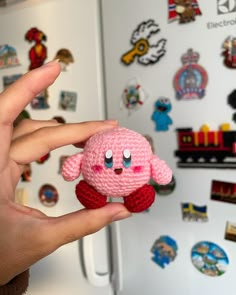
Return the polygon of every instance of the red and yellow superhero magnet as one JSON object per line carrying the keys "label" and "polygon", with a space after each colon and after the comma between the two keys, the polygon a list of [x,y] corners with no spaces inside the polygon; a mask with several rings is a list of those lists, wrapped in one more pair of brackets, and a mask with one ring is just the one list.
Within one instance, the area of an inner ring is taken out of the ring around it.
{"label": "red and yellow superhero magnet", "polygon": [[168,4],[169,16],[168,14],[169,21],[173,21],[178,19],[180,24],[188,23],[194,21],[196,16],[202,14],[198,4],[197,0],[168,0]]}
{"label": "red and yellow superhero magnet", "polygon": [[159,25],[154,22],[154,20],[150,20],[140,23],[133,33],[130,41],[133,47],[128,51],[122,55],[121,60],[125,65],[129,65],[134,62],[136,57],[139,63],[143,65],[147,65],[154,64],[159,61],[161,57],[165,54],[166,50],[165,47],[166,43],[166,39],[158,39],[154,38],[155,34],[159,33],[160,29]]}
{"label": "red and yellow superhero magnet", "polygon": [[188,50],[181,58],[183,65],[177,72],[174,77],[174,87],[176,91],[176,99],[184,99],[203,98],[205,95],[206,89],[205,89],[208,82],[208,76],[206,71],[203,67],[198,64],[198,61],[200,56],[196,51],[195,53],[192,49],[188,49]]}
{"label": "red and yellow superhero magnet", "polygon": [[30,62],[29,70],[31,70],[39,67],[43,65],[45,60],[47,57],[47,49],[43,42],[47,40],[47,38],[45,34],[42,31],[35,27],[34,27],[27,31],[27,32],[25,36],[25,39],[30,42],[34,42],[34,44],[31,48],[29,52],[29,56]]}

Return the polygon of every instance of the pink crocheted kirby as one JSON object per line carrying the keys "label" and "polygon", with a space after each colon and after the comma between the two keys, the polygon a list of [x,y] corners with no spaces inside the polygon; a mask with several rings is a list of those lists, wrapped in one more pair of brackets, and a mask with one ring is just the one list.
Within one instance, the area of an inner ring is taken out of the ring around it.
{"label": "pink crocheted kirby", "polygon": [[168,166],[153,153],[150,145],[146,138],[134,131],[122,127],[118,127],[104,132],[97,133],[87,141],[83,151],[67,158],[62,167],[62,176],[67,181],[72,181],[78,178],[82,173],[83,179],[76,186],[76,194],[78,199],[86,208],[91,209],[99,208],[106,205],[108,197],[123,197],[124,204],[130,212],[140,212],[145,210],[151,206],[155,199],[155,192],[152,186],[148,184],[151,178],[157,183],[163,185],[168,184],[172,178],[172,172]]}

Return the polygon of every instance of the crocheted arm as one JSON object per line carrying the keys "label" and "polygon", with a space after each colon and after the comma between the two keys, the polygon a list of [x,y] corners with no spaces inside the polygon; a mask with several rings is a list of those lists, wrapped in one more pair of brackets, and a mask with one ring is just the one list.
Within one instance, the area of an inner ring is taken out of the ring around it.
{"label": "crocheted arm", "polygon": [[172,178],[172,172],[170,168],[168,167],[164,161],[159,159],[156,155],[153,155],[152,159],[151,160],[151,176],[153,180],[157,183],[161,185],[164,185],[169,184]]}
{"label": "crocheted arm", "polygon": [[65,162],[63,163],[62,168],[62,174],[63,178],[67,181],[72,181],[79,177],[79,176],[81,172],[81,162],[83,157],[83,153],[78,153],[74,155],[67,158]]}

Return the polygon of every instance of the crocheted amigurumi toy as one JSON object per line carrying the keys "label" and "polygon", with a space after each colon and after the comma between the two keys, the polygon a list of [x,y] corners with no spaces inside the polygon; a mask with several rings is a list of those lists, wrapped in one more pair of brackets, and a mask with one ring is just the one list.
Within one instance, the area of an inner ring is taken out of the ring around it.
{"label": "crocheted amigurumi toy", "polygon": [[131,212],[140,212],[149,208],[154,201],[155,197],[155,192],[152,186],[147,183],[152,179],[159,184],[164,185],[169,183],[172,178],[172,172],[168,166],[153,153],[150,145],[146,138],[138,133],[122,127],[118,127],[104,132],[97,133],[87,141],[83,151],[67,158],[62,166],[62,176],[67,181],[73,181],[82,174],[83,178],[76,186],[76,194],[78,199],[86,208],[91,209],[99,208],[105,206],[107,202],[107,197],[123,197],[126,208]]}

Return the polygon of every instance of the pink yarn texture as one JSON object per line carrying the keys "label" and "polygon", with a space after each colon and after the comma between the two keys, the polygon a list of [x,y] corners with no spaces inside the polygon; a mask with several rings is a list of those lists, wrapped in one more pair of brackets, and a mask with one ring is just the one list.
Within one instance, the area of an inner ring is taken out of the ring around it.
{"label": "pink yarn texture", "polygon": [[62,167],[62,176],[67,181],[72,181],[78,178],[82,174],[84,180],[98,192],[104,196],[115,197],[127,197],[132,193],[143,186],[148,183],[151,177],[156,182],[163,185],[168,184],[172,178],[172,172],[166,163],[153,154],[151,147],[149,143],[144,136],[132,130],[121,127],[118,127],[113,129],[98,133],[91,137],[87,142],[82,153],[75,154],[67,158]]}

